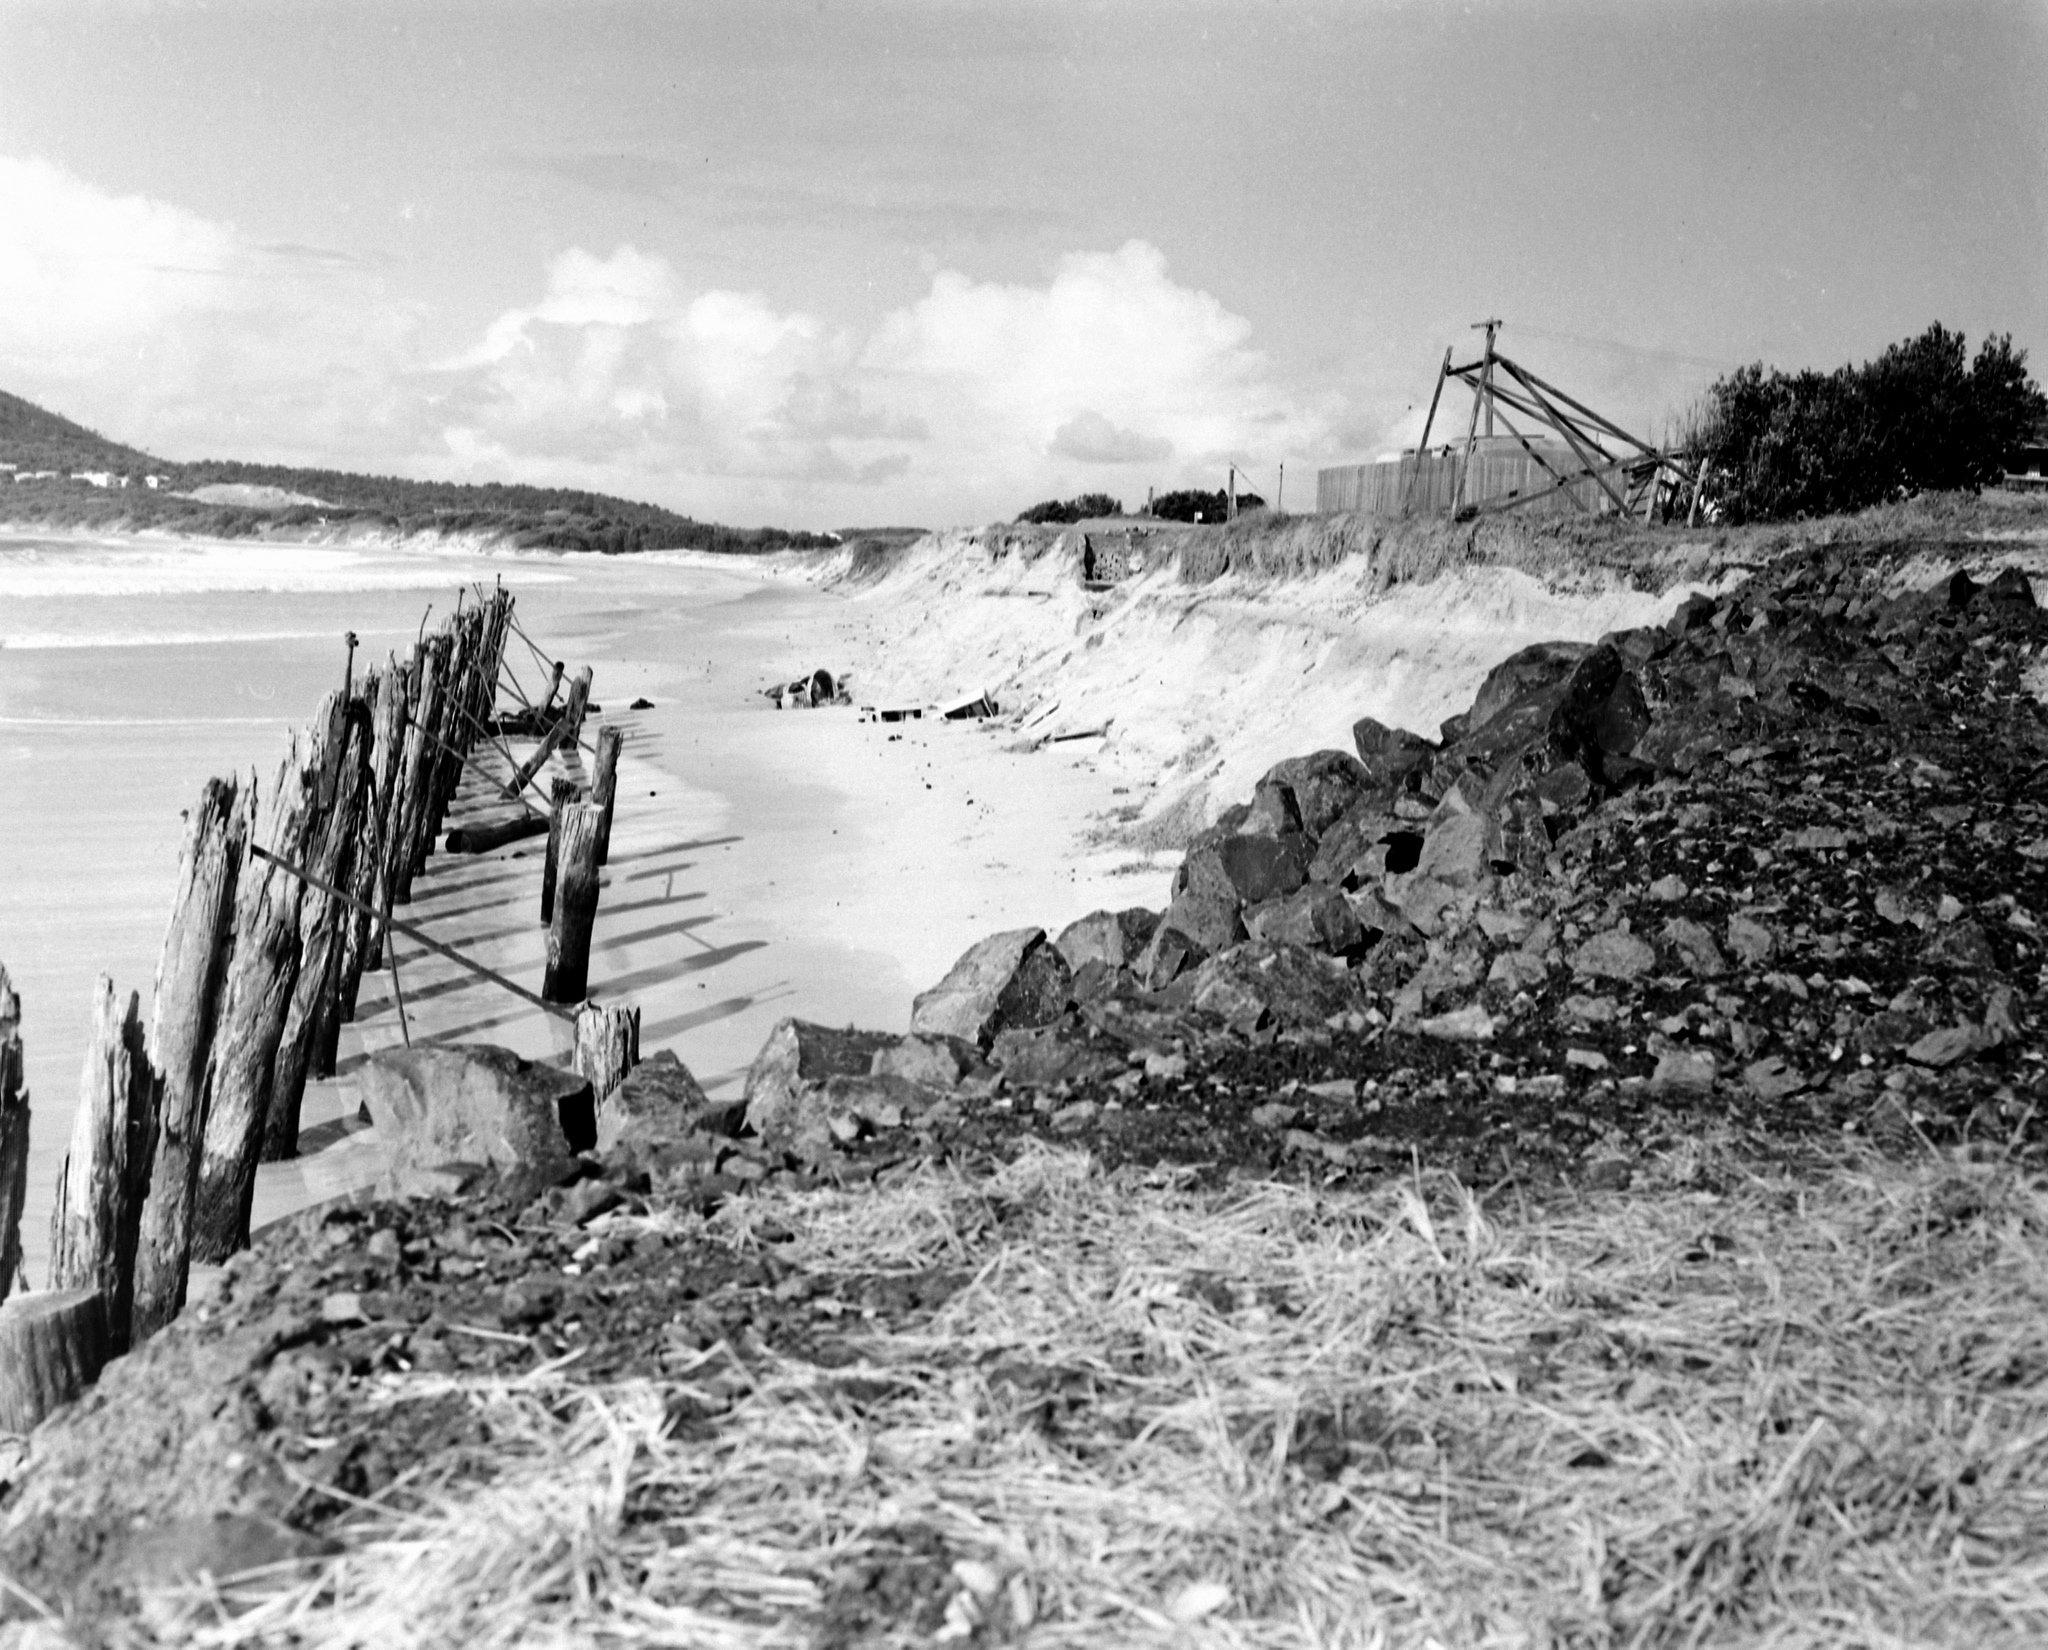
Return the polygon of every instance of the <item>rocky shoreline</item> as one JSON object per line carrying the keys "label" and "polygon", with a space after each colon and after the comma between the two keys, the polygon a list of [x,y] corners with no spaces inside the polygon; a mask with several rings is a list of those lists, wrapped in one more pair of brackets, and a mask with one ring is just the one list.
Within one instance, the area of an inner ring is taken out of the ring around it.
{"label": "rocky shoreline", "polygon": [[2037,1161],[2048,1085],[2038,1033],[2048,839],[2048,721],[2039,702],[2048,624],[2019,571],[1899,593],[1893,583],[1914,547],[1798,551],[1715,599],[1691,598],[1665,626],[1525,651],[1503,663],[1436,742],[1361,722],[1355,750],[1284,761],[1189,849],[1165,912],[1099,913],[1054,938],[1032,928],[990,938],[920,1001],[907,1038],[785,1022],[761,1053],[742,1104],[713,1105],[671,1057],[649,1061],[608,1105],[593,1149],[547,1178],[429,1177],[408,1198],[357,1201],[304,1215],[228,1265],[212,1292],[4,1462],[0,1570],[75,1625],[126,1620],[150,1588],[345,1547],[352,1517],[435,1453],[478,1447],[475,1411],[447,1395],[393,1405],[391,1382],[427,1376],[521,1378],[571,1357],[592,1378],[692,1376],[671,1428],[705,1436],[763,1358],[800,1356],[825,1370],[855,1362],[865,1336],[926,1322],[966,1281],[946,1264],[833,1280],[833,1312],[768,1230],[737,1246],[705,1226],[762,1187],[890,1187],[933,1160],[986,1169],[1043,1140],[1176,1185],[1281,1179],[1340,1190],[1434,1169],[1534,1199],[1625,1188],[1654,1157],[1662,1183],[1703,1137],[1743,1157],[1795,1164],[1857,1135],[1895,1152],[1938,1148]]}

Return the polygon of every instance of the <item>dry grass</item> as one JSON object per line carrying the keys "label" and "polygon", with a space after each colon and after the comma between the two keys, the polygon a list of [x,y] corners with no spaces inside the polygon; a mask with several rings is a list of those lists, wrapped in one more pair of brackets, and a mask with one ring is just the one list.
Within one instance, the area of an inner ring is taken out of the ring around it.
{"label": "dry grass", "polygon": [[[1853,1158],[1800,1180],[1738,1171],[1705,1148],[1665,1160],[1653,1186],[1535,1209],[1440,1182],[1321,1193],[1250,1182],[1216,1195],[1100,1173],[1086,1157],[1039,1151],[988,1181],[927,1169],[876,1193],[757,1196],[731,1205],[716,1227],[742,1246],[770,1219],[798,1233],[780,1252],[829,1278],[883,1268],[968,1267],[974,1278],[919,1335],[877,1336],[850,1370],[772,1361],[747,1378],[716,1352],[668,1384],[583,1385],[572,1362],[515,1382],[454,1385],[490,1422],[489,1454],[430,1462],[392,1505],[363,1511],[345,1556],[320,1572],[153,1600],[155,1640],[206,1645],[779,1645],[1011,1642],[1039,1645],[2021,1645],[2048,1641],[2048,1186],[2000,1164]],[[452,1387],[423,1376],[393,1383],[386,1401]],[[679,1406],[718,1421],[671,1432]]]}

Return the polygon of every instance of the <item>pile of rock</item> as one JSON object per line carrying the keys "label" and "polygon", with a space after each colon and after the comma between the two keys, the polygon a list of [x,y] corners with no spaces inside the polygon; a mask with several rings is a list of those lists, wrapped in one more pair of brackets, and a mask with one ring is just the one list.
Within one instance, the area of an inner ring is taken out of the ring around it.
{"label": "pile of rock", "polygon": [[[1385,1027],[1384,1056],[1410,1037],[1506,1049],[1541,1093],[1566,1080],[1703,1096],[1729,1084],[1773,1101],[1824,1085],[1905,1108],[1929,1077],[2016,1047],[2041,988],[2038,926],[2048,842],[2048,726],[2031,685],[2048,646],[2048,623],[2017,570],[1980,584],[1960,572],[1919,593],[1889,589],[1882,557],[1799,552],[1718,598],[1692,596],[1662,626],[1525,649],[1500,665],[1435,741],[1362,719],[1352,752],[1320,751],[1279,763],[1186,852],[1165,911],[1096,912],[1054,938],[1035,927],[991,936],[917,1001],[910,1039],[785,1024],[749,1078],[749,1118],[765,1139],[811,1162],[879,1127],[1000,1091],[1057,1088],[1092,1093],[1179,1050]],[[1995,1065],[1980,1073],[1989,1092],[2017,1093]]]}

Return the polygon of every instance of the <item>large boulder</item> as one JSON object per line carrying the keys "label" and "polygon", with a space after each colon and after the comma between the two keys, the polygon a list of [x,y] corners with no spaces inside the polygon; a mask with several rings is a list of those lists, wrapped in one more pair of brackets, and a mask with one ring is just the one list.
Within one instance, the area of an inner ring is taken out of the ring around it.
{"label": "large boulder", "polygon": [[1005,1030],[997,1035],[989,1057],[1011,1087],[1022,1089],[1047,1088],[1060,1083],[1084,1082],[1112,1076],[1124,1069],[1125,1061],[1117,1052],[1089,1040],[1079,1027],[1070,1024]]}
{"label": "large boulder", "polygon": [[447,1162],[486,1164],[519,1192],[536,1192],[574,1175],[576,1154],[593,1150],[598,1142],[592,1084],[582,1075],[525,1059],[504,1048],[487,1044],[386,1049],[373,1054],[359,1073],[360,1094],[389,1154],[385,1180],[391,1189],[403,1189],[418,1176]]}
{"label": "large boulder", "polygon": [[1331,749],[1283,760],[1266,773],[1255,792],[1254,814],[1258,814],[1260,793],[1286,797],[1296,828],[1315,841],[1371,786],[1372,778],[1364,763],[1349,753]]}
{"label": "large boulder", "polygon": [[768,1149],[815,1162],[832,1148],[828,1119],[818,1099],[832,1078],[868,1078],[879,1055],[900,1042],[893,1034],[828,1027],[796,1019],[785,1019],[775,1026],[749,1069],[744,1089],[745,1121]]}
{"label": "large boulder", "polygon": [[607,1153],[617,1148],[659,1149],[703,1128],[723,1125],[726,1108],[714,1106],[690,1071],[672,1050],[659,1050],[636,1066],[596,1111],[596,1148]]}
{"label": "large boulder", "polygon": [[1405,729],[1390,727],[1370,717],[1362,717],[1353,726],[1353,740],[1369,785],[1392,787],[1404,784],[1419,770],[1426,769],[1439,750],[1435,743]]}
{"label": "large boulder", "polygon": [[[1139,984],[1151,991],[1162,990],[1189,970],[1199,965],[1209,954],[1209,950],[1174,924],[1170,911],[1167,918],[1161,921],[1133,970]],[[1096,991],[1082,1000],[1089,1003],[1114,993]],[[1237,935],[1241,937],[1242,924],[1235,924]]]}
{"label": "large boulder", "polygon": [[1565,681],[1592,649],[1591,644],[1557,641],[1536,643],[1517,652],[1493,668],[1483,682],[1464,720],[1464,735],[1471,736],[1515,702],[1552,691]]}
{"label": "large boulder", "polygon": [[1060,1017],[1070,1004],[1071,967],[1041,928],[1026,928],[991,935],[966,951],[938,985],[915,997],[911,1022],[913,1032],[957,1037],[985,1048],[1000,1029],[1044,1025]]}
{"label": "large boulder", "polygon": [[1342,891],[1330,883],[1311,883],[1291,894],[1245,910],[1245,925],[1252,939],[1278,944],[1292,944],[1335,955],[1347,954],[1363,943],[1366,933],[1354,909]]}
{"label": "large boulder", "polygon": [[1228,836],[1191,851],[1183,867],[1184,874],[1200,861],[1212,861],[1243,905],[1257,904],[1292,893],[1306,882],[1308,867],[1314,856],[1313,846],[1303,833],[1295,832],[1268,837],[1242,834]]}
{"label": "large boulder", "polygon": [[1224,1020],[1237,1030],[1306,1028],[1323,1026],[1331,1017],[1359,1007],[1362,999],[1358,980],[1341,962],[1301,946],[1250,942],[1205,960],[1193,973],[1189,997],[1192,1007]]}
{"label": "large boulder", "polygon": [[1221,857],[1209,847],[1194,847],[1174,875],[1171,903],[1147,946],[1138,971],[1148,984],[1164,983],[1151,980],[1150,962],[1170,948],[1162,936],[1171,932],[1204,954],[1225,948],[1245,936],[1240,913],[1244,902]]}
{"label": "large boulder", "polygon": [[1413,825],[1382,808],[1376,796],[1363,797],[1324,831],[1308,870],[1311,881],[1349,888],[1376,884],[1389,869],[1413,868],[1413,854],[1400,862],[1392,839],[1414,836]]}
{"label": "large boulder", "polygon": [[1076,976],[1088,962],[1096,960],[1118,969],[1129,967],[1143,951],[1160,919],[1158,914],[1140,907],[1121,911],[1097,910],[1077,920],[1060,933],[1054,945]]}

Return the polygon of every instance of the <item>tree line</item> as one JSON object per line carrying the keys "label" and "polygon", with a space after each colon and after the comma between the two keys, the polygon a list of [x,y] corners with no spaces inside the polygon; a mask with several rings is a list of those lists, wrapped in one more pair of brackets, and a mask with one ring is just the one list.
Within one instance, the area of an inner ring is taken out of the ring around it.
{"label": "tree line", "polygon": [[1729,522],[1780,520],[1853,511],[1923,491],[1978,489],[2001,479],[2010,457],[2048,420],[2048,399],[2026,372],[2026,354],[2005,334],[1985,337],[1972,359],[1964,336],[1937,323],[1864,364],[1789,373],[1755,362],[1719,379],[1708,392],[1681,444],[1707,464],[1705,495]]}

